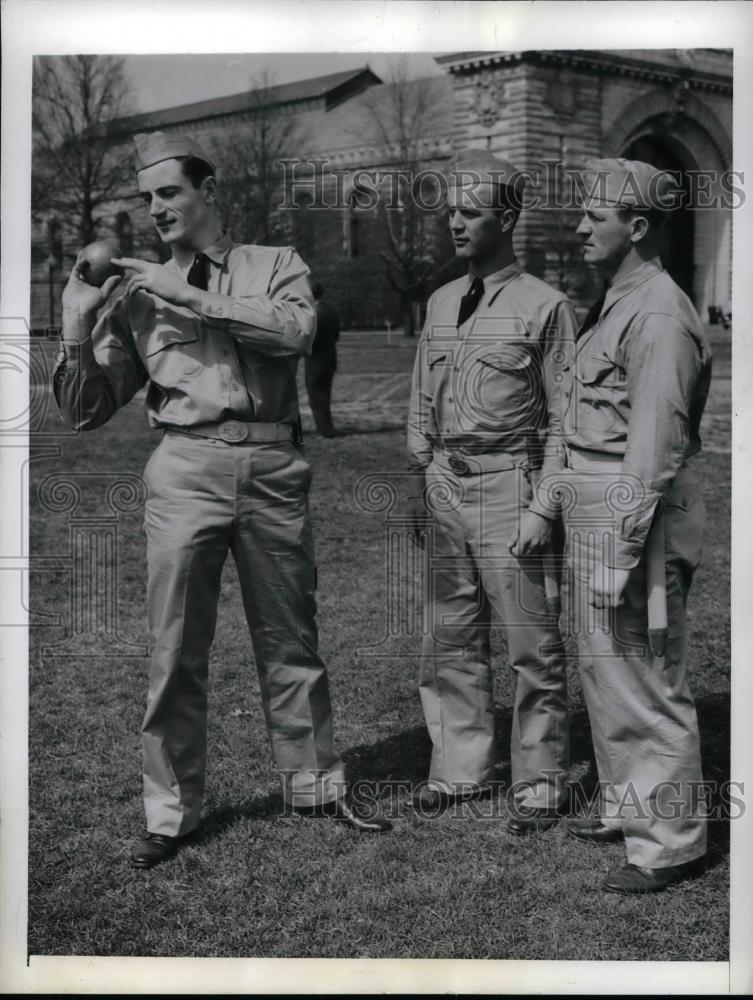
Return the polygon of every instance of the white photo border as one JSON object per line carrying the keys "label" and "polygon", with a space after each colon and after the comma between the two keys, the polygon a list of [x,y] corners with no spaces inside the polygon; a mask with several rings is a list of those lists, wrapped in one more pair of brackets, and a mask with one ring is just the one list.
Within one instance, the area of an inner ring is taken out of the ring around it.
{"label": "white photo border", "polygon": [[[746,98],[753,93],[753,6],[739,2],[515,2],[511,3],[343,0],[212,0],[104,0],[5,0],[3,5],[2,124],[2,231],[4,251],[0,268],[0,339],[28,319],[30,270],[31,68],[34,54],[283,51],[424,52],[565,48],[725,48],[734,50],[734,167],[753,179],[753,121]],[[28,661],[27,629],[20,627],[0,630],[0,991],[23,993],[381,993],[641,993],[746,994],[753,989],[753,919],[750,895],[753,879],[753,809],[732,825],[731,951],[729,963],[646,963],[401,960],[78,958],[26,956],[28,799],[27,779]],[[733,320],[732,777],[753,790],[753,671],[749,662],[752,648],[753,532],[750,521],[753,493],[753,198],[734,217]],[[18,481],[7,475],[0,477],[0,534],[28,521]],[[28,390],[23,376],[0,371],[0,416],[23,411]],[[19,599],[0,590],[0,601]]]}

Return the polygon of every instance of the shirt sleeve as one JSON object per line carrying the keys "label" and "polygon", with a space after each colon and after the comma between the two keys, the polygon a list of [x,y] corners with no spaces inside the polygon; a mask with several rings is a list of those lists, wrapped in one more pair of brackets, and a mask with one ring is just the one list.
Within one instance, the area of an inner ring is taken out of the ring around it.
{"label": "shirt sleeve", "polygon": [[630,405],[625,456],[622,467],[625,501],[628,511],[623,518],[613,554],[604,561],[613,568],[629,569],[638,564],[647,538],[658,502],[675,477],[686,456],[689,440],[690,413],[701,360],[696,341],[675,317],[659,314],[648,314],[631,336],[627,345],[627,391]]}
{"label": "shirt sleeve", "polygon": [[137,353],[128,322],[127,309],[123,300],[119,300],[101,315],[90,336],[80,343],[63,342],[53,374],[53,391],[63,422],[75,429],[84,431],[95,429],[108,421],[118,409],[125,405],[148,380],[148,375]]}
{"label": "shirt sleeve", "polygon": [[427,468],[433,456],[433,445],[429,435],[429,426],[432,404],[432,395],[429,383],[429,371],[426,362],[426,348],[431,335],[431,298],[427,306],[427,314],[423,332],[418,344],[415,356],[413,372],[407,431],[407,446],[409,467],[414,470]]}
{"label": "shirt sleeve", "polygon": [[573,365],[575,339],[577,324],[573,308],[568,300],[557,303],[547,320],[543,338],[543,382],[546,394],[546,406],[548,422],[541,473],[528,510],[552,519],[558,517],[560,512],[557,484],[564,466],[563,413],[563,391],[566,374]]}
{"label": "shirt sleeve", "polygon": [[280,251],[274,266],[267,293],[248,296],[228,296],[217,293],[207,293],[201,317],[210,325],[223,324],[232,336],[265,354],[274,356],[291,355],[310,355],[316,328],[316,318],[309,278],[309,269],[292,247]]}

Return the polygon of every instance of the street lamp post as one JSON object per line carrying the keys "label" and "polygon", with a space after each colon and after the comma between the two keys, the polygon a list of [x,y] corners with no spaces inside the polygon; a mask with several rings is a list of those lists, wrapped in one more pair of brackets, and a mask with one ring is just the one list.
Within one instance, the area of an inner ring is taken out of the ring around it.
{"label": "street lamp post", "polygon": [[51,212],[47,217],[46,224],[49,255],[47,257],[48,277],[49,313],[49,328],[55,328],[55,322],[54,271],[59,262],[62,267],[62,234],[59,219],[55,213]]}

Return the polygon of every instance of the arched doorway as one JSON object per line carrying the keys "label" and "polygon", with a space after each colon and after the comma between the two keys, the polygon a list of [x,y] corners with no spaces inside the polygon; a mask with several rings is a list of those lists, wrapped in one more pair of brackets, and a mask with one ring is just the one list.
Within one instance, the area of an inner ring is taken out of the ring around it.
{"label": "arched doorway", "polygon": [[683,207],[672,212],[671,220],[661,233],[660,254],[664,268],[691,299],[695,302],[694,245],[694,217],[690,207],[690,187],[684,164],[665,138],[652,134],[646,134],[632,140],[622,154],[627,159],[647,162],[660,169],[667,170],[679,177],[684,191]]}

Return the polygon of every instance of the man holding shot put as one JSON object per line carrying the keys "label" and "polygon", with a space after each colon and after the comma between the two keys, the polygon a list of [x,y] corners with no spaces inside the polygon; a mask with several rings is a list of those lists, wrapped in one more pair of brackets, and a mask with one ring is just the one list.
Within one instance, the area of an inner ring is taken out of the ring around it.
{"label": "man holding shot put", "polygon": [[428,782],[416,796],[415,807],[429,812],[484,793],[495,773],[493,684],[490,655],[490,620],[493,611],[505,628],[509,663],[516,677],[511,740],[512,789],[508,830],[518,836],[553,826],[565,801],[568,745],[565,656],[553,593],[547,603],[545,564],[557,511],[536,489],[540,473],[550,474],[562,466],[559,389],[561,370],[571,352],[575,326],[573,311],[565,296],[522,270],[515,257],[512,237],[521,206],[521,175],[511,163],[477,149],[459,155],[448,177],[449,224],[457,255],[469,262],[469,275],[441,287],[429,300],[424,332],[416,355],[408,428],[411,533],[427,550],[426,624],[420,670],[420,695],[433,749]]}
{"label": "man holding shot put", "polygon": [[574,369],[566,392],[564,423],[567,468],[564,477],[563,503],[573,575],[580,667],[600,782],[600,815],[569,821],[568,832],[583,842],[602,844],[624,839],[628,863],[607,874],[602,887],[611,892],[642,893],[658,891],[699,871],[706,848],[705,820],[698,815],[698,790],[702,781],[697,716],[686,678],[687,642],[685,607],[691,580],[701,554],[705,509],[691,458],[700,450],[699,427],[710,382],[710,354],[694,305],[663,269],[658,254],[660,228],[681,194],[671,175],[640,161],[605,159],[586,163],[584,215],[577,231],[584,239],[584,259],[607,283],[606,293],[591,310],[578,334]]}
{"label": "man holding shot put", "polygon": [[106,301],[120,279],[112,276],[99,288],[87,283],[84,262],[77,263],[63,293],[62,354],[54,376],[55,395],[65,422],[83,431],[100,427],[145,384],[148,421],[165,434],[146,466],[147,601],[154,642],[143,736],[144,795],[147,835],[131,852],[132,864],[145,869],[172,856],[183,838],[199,824],[205,776],[208,657],[215,627],[221,572],[229,549],[235,558],[259,673],[265,717],[286,800],[296,809],[326,812],[361,832],[383,832],[391,826],[381,815],[360,816],[346,799],[342,762],[334,747],[327,672],[317,652],[314,555],[307,497],[312,472],[300,449],[296,370],[298,358],[310,352],[316,322],[306,266],[293,249],[234,244],[220,226],[214,165],[206,152],[190,137],[154,133],[136,137],[138,188],[161,239],[171,247],[172,259],[164,265],[121,257],[114,262],[129,272],[124,294],[111,304]]}

